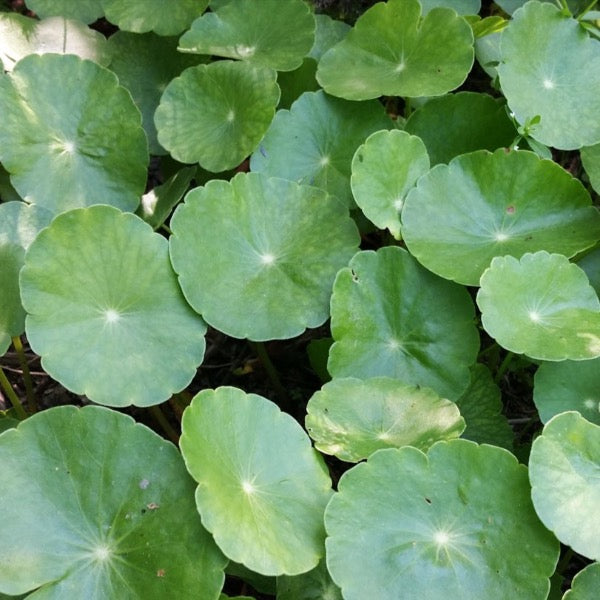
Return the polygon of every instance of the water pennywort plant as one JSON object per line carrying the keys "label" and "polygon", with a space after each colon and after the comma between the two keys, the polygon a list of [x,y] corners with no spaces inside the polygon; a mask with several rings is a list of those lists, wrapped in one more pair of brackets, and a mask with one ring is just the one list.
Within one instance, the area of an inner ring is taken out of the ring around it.
{"label": "water pennywort plant", "polygon": [[595,514],[599,494],[600,226],[600,11],[591,0],[389,0],[366,7],[357,0],[354,20],[324,0],[24,0],[5,0],[0,17],[0,578],[0,597],[115,599],[383,599],[596,600],[599,593],[600,529]]}

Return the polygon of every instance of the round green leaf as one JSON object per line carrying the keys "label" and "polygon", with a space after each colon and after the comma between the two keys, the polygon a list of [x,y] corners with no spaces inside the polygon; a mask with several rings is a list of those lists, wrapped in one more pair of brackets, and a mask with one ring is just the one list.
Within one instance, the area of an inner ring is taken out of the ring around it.
{"label": "round green leaf", "polygon": [[199,393],[185,411],[182,422],[181,448],[188,470],[199,484],[196,493],[196,502],[204,525],[213,535],[220,548],[229,558],[265,575],[298,574],[314,568],[323,554],[323,512],[331,492],[331,482],[322,463],[313,449],[305,432],[291,416],[280,411],[276,405],[260,396],[229,387],[222,387],[215,390],[205,390]]}
{"label": "round green leaf", "polygon": [[[517,9],[522,7],[528,0],[495,0],[495,4],[499,6],[506,12],[512,15]],[[588,6],[589,4],[588,0],[567,0],[567,5],[572,12],[576,12],[581,9]],[[538,0],[541,2],[553,3],[553,0]]]}
{"label": "round green leaf", "polygon": [[432,96],[441,95],[461,85],[467,77],[474,60],[473,35],[469,24],[449,8],[435,8],[421,20],[421,8],[418,0],[390,0],[375,4],[362,15],[345,38],[324,54],[319,63],[317,78],[327,93],[350,100],[366,100],[384,95],[397,96]]}
{"label": "round green leaf", "polygon": [[563,597],[563,600],[595,600],[600,588],[600,563],[594,563],[589,565],[581,571],[575,575],[573,579],[571,589],[567,591]]}
{"label": "round green leaf", "polygon": [[279,110],[260,145],[251,158],[250,166],[253,171],[321,187],[349,204],[353,201],[350,186],[351,163],[355,150],[373,132],[391,127],[392,123],[385,113],[382,105],[378,101],[358,103],[344,101],[328,96],[321,91],[304,93],[288,110]]}
{"label": "round green leaf", "polygon": [[6,351],[11,342],[11,338],[23,334],[25,327],[25,313],[21,304],[19,285],[19,271],[23,265],[25,251],[36,237],[37,233],[52,220],[52,214],[36,206],[29,206],[22,202],[8,202],[0,204],[0,288],[1,292],[0,297],[0,355]]}
{"label": "round green leaf", "polygon": [[481,287],[477,295],[477,303],[482,313],[482,323],[488,334],[507,350],[537,359],[556,361],[568,359],[585,360],[600,356],[600,303],[584,272],[561,255],[541,251],[534,254],[526,254],[519,260],[510,256],[496,257],[481,278]]}
{"label": "round green leaf", "polygon": [[168,85],[163,94],[155,116],[159,143],[170,152],[175,159],[185,163],[199,162],[202,167],[215,173],[235,167],[255,149],[272,121],[280,94],[274,70],[242,62],[219,61],[214,63],[188,68]]}
{"label": "round green leaf", "polygon": [[313,46],[315,35],[315,21],[309,6],[302,0],[238,0],[217,8],[195,20],[190,30],[180,38],[179,51],[219,56],[249,61],[267,67],[283,71],[290,71],[298,68]]}
{"label": "round green leaf", "polygon": [[329,316],[329,301],[334,278],[338,270],[345,265],[357,249],[359,241],[356,227],[343,204],[319,189],[257,174],[238,174],[231,182],[215,180],[189,193],[184,204],[177,209],[171,220],[171,259],[188,302],[210,325],[234,337],[258,340],[291,338],[300,334],[305,328],[320,326]]}
{"label": "round green leaf", "polygon": [[431,99],[412,113],[405,124],[405,131],[421,138],[425,144],[432,164],[445,163],[462,154],[481,149],[494,150],[501,147],[509,147],[517,135],[515,128],[508,116],[503,102],[485,94],[470,92],[461,92]]}
{"label": "round green leaf", "polygon": [[545,250],[571,256],[595,244],[600,238],[600,216],[584,186],[554,162],[541,159],[533,153],[525,151],[506,152],[501,148],[494,153],[481,151],[459,156],[448,165],[439,165],[422,177],[406,199],[402,214],[403,237],[410,252],[427,268],[440,276],[473,286],[478,285],[482,274],[495,256],[510,255],[520,258],[524,253]]}
{"label": "round green leaf", "polygon": [[47,373],[75,393],[84,394],[93,401],[111,406],[148,406],[163,402],[190,383],[203,356],[205,324],[189,307],[182,296],[169,262],[167,241],[136,216],[120,212],[112,207],[99,205],[86,209],[77,209],[60,215],[36,239],[27,252],[20,280],[22,300],[27,313],[26,330],[31,347],[42,357],[42,364]]}
{"label": "round green leaf", "polygon": [[596,117],[600,112],[600,44],[589,37],[577,20],[563,15],[560,9],[552,4],[536,2],[529,2],[516,12],[502,36],[501,47],[502,60],[497,68],[502,90],[517,121],[525,126],[533,119],[540,121],[529,128],[529,135],[543,144],[567,150],[589,146],[600,142],[600,120]]}
{"label": "round green leaf", "polygon": [[436,441],[458,437],[466,427],[456,404],[441,398],[431,389],[402,383],[392,378],[372,378],[364,381],[352,378],[336,378],[325,385],[311,397],[307,406],[306,429],[320,451],[350,462],[358,462],[382,448],[412,446],[425,451]]}
{"label": "round green leaf", "polygon": [[471,370],[471,382],[468,388],[456,402],[461,414],[466,422],[466,428],[462,435],[463,438],[477,442],[496,445],[511,450],[513,446],[514,435],[511,427],[506,418],[502,413],[503,406],[500,389],[494,381],[488,368],[481,364],[475,364]]}
{"label": "round green leaf", "polygon": [[139,112],[127,91],[119,86],[116,75],[93,62],[70,55],[45,54],[27,56],[18,63],[10,76],[0,77],[0,112],[3,116],[0,126],[0,160],[10,173],[13,186],[26,201],[40,205],[55,213],[97,203],[107,203],[124,210],[134,210],[145,187],[148,161],[147,142],[141,125]]}
{"label": "round green leaf", "polygon": [[137,33],[144,33],[152,31],[163,36],[174,36],[188,28],[193,21],[203,13],[208,4],[208,0],[170,0],[167,8],[163,0],[100,0],[107,20],[116,25],[122,30]]}
{"label": "round green leaf", "polygon": [[327,560],[329,571],[346,600],[365,600],[377,590],[377,600],[390,600],[405,597],[408,590],[410,598],[448,598],[466,600],[505,600],[509,598],[545,599],[550,586],[548,578],[554,570],[559,551],[557,542],[538,520],[532,507],[526,469],[508,451],[492,446],[480,446],[465,440],[436,443],[426,455],[412,447],[381,450],[343,475],[325,513]]}
{"label": "round green leaf", "polygon": [[561,542],[570,546],[578,553],[595,560],[600,559],[600,525],[596,517],[597,506],[600,502],[600,427],[589,422],[576,412],[566,412],[553,417],[545,426],[541,435],[533,442],[529,462],[529,474],[532,487],[532,499],[539,518],[557,537]]}
{"label": "round green leaf", "polygon": [[74,3],[73,0],[26,0],[27,7],[42,18],[55,16],[59,16],[80,21],[84,23],[91,23],[99,18],[103,15],[102,0],[78,0]]}
{"label": "round green leaf", "polygon": [[558,413],[569,411],[577,411],[590,422],[600,425],[600,358],[592,360],[580,361],[565,361],[554,363],[542,363],[535,374],[533,398],[541,420],[545,423]]}
{"label": "round green leaf", "polygon": [[288,576],[281,576],[277,578],[277,600],[343,600],[339,587],[333,583],[327,570],[324,558],[316,568],[309,572],[304,574],[292,577]]}
{"label": "round green leaf", "polygon": [[467,387],[470,379],[469,368],[475,361],[479,345],[478,334],[474,324],[474,306],[466,290],[458,285],[434,276],[423,268],[404,250],[398,247],[385,247],[376,252],[368,251],[356,253],[348,268],[340,270],[335,281],[331,303],[331,330],[335,342],[331,348],[328,369],[333,377],[357,377],[363,379],[376,376],[387,376],[399,379],[405,383],[431,387],[441,396],[452,400],[458,398]]}
{"label": "round green leaf", "polygon": [[424,144],[418,137],[410,135],[403,131],[394,130],[390,131],[380,131],[373,134],[358,148],[352,161],[351,187],[356,203],[367,217],[378,227],[382,229],[388,228],[395,239],[400,239],[400,213],[406,196],[418,178],[429,170],[429,158]]}
{"label": "round green leaf", "polygon": [[15,13],[0,13],[0,58],[6,71],[11,71],[18,60],[30,54],[56,53],[61,54],[75,54],[83,58],[92,60],[105,66],[110,62],[110,56],[107,49],[106,39],[103,35],[80,22],[60,17],[51,17],[40,21]]}
{"label": "round green leaf", "polygon": [[427,14],[431,10],[438,7],[444,7],[452,9],[462,15],[475,15],[479,13],[481,6],[481,0],[420,0],[423,15]]}
{"label": "round green leaf", "polygon": [[167,154],[158,142],[154,121],[154,113],[159,104],[161,96],[170,81],[185,69],[204,61],[199,57],[183,55],[177,51],[177,39],[162,37],[152,33],[142,35],[119,31],[109,38],[108,43],[112,58],[110,67],[117,75],[121,84],[129,90],[142,115],[143,126],[147,136],[151,153],[157,155]]}
{"label": "round green leaf", "polygon": [[590,180],[591,185],[596,192],[600,194],[600,144],[589,147],[581,148],[581,160],[584,168]]}
{"label": "round green leaf", "polygon": [[3,525],[0,529],[0,591],[10,594],[18,594],[43,586],[30,598],[105,600],[109,598],[175,598],[212,600],[217,596],[224,580],[223,570],[226,561],[198,519],[193,500],[194,485],[176,448],[130,417],[102,407],[77,408],[65,405],[38,413],[0,436],[0,502],[3,508]]}

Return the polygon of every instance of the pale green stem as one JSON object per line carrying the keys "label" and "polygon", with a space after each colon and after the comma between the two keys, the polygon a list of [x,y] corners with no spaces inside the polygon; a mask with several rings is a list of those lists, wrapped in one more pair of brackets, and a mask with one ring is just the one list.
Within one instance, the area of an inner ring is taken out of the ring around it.
{"label": "pale green stem", "polygon": [[26,419],[28,415],[24,409],[18,397],[14,391],[4,372],[0,366],[0,385],[6,394],[10,401],[19,419],[22,420]]}
{"label": "pale green stem", "polygon": [[272,384],[280,399],[280,407],[288,412],[291,408],[291,400],[286,389],[282,384],[277,370],[273,364],[270,358],[263,342],[255,342],[249,341],[249,344],[256,353],[260,360]]}
{"label": "pale green stem", "polygon": [[17,336],[12,338],[12,342],[18,356],[22,371],[24,383],[25,383],[26,395],[29,409],[33,413],[37,412],[37,404],[34,392],[33,383],[31,375],[20,337]]}
{"label": "pale green stem", "polygon": [[179,435],[171,425],[167,419],[158,405],[150,406],[149,409],[150,413],[153,417],[158,423],[171,441],[177,446],[179,442]]}

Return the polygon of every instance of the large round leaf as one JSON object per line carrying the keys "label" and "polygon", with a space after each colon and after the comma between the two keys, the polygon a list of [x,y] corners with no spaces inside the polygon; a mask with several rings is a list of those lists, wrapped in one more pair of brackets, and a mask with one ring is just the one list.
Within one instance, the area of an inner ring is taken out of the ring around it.
{"label": "large round leaf", "polygon": [[500,389],[494,381],[488,367],[478,363],[471,368],[471,382],[468,388],[456,402],[462,416],[466,422],[466,427],[461,437],[480,443],[493,444],[511,450],[513,446],[514,435],[508,420],[502,413],[503,406]]}
{"label": "large round leaf", "polygon": [[478,286],[481,275],[495,256],[510,255],[520,258],[524,253],[545,250],[571,256],[595,244],[600,238],[600,216],[584,186],[554,162],[540,159],[533,153],[525,151],[506,152],[501,149],[492,154],[484,151],[459,156],[448,165],[439,165],[422,177],[406,199],[402,214],[403,237],[410,252],[428,269],[441,276],[468,285]]}
{"label": "large round leaf", "polygon": [[316,25],[314,44],[308,56],[314,59],[318,62],[324,53],[337,43],[342,40],[351,28],[347,23],[333,19],[327,15],[323,14],[314,14]]}
{"label": "large round leaf", "polygon": [[216,390],[204,390],[197,395],[183,414],[181,448],[188,470],[199,484],[196,493],[196,502],[204,525],[213,535],[220,548],[230,558],[264,575],[299,574],[315,567],[324,551],[323,511],[331,493],[331,482],[322,463],[311,446],[308,436],[292,417],[280,411],[276,405],[260,396],[229,387],[223,387]]}
{"label": "large round leaf", "polygon": [[524,125],[536,117],[540,118],[539,122],[531,127],[529,133],[536,140],[546,145],[568,150],[600,143],[600,120],[596,117],[600,112],[600,43],[590,37],[575,19],[563,15],[561,10],[552,4],[536,2],[530,2],[516,12],[502,36],[501,47],[501,61],[497,68],[502,90],[517,121]]}
{"label": "large round leaf", "polygon": [[481,0],[420,0],[423,14],[427,14],[431,10],[438,7],[444,7],[454,9],[458,14],[467,15],[474,15],[478,14],[481,7]]}
{"label": "large round leaf", "polygon": [[142,425],[136,423],[128,416],[100,407],[77,408],[69,406],[51,409],[38,414],[0,436],[0,498],[4,520],[0,532],[0,591],[10,594],[18,594],[43,586],[30,597],[58,600],[67,599],[105,600],[109,598],[166,598],[214,600],[223,584],[225,560],[209,535],[202,527],[193,503],[194,485],[176,448]]}
{"label": "large round leaf", "polygon": [[47,53],[74,54],[94,61],[105,66],[110,62],[110,56],[107,50],[106,38],[98,32],[91,29],[80,22],[60,17],[51,17],[40,21],[22,15],[18,13],[0,13],[0,58],[6,71],[11,71],[18,60],[32,53],[43,54]]}
{"label": "large round leaf", "polygon": [[143,126],[147,136],[151,154],[166,154],[166,152],[157,141],[156,128],[154,122],[154,113],[159,104],[161,95],[170,81],[184,70],[202,61],[200,57],[182,55],[177,52],[177,39],[161,37],[151,33],[141,35],[119,31],[109,38],[108,43],[112,58],[110,67],[117,75],[121,84],[130,91],[134,100],[142,113]]}
{"label": "large round leaf", "polygon": [[57,16],[78,20],[86,23],[90,23],[98,19],[103,15],[102,0],[78,0],[74,3],[73,0],[26,0],[27,7],[34,12],[41,18]]}
{"label": "large round leaf", "polygon": [[432,165],[448,162],[459,155],[481,149],[494,150],[501,147],[509,147],[517,135],[514,125],[507,115],[504,103],[486,94],[470,92],[461,92],[454,94],[448,94],[438,98],[433,98],[412,113],[405,124],[405,131],[421,138],[426,146]]}
{"label": "large round leaf", "polygon": [[23,265],[25,252],[40,230],[51,221],[52,214],[47,211],[36,206],[29,206],[22,202],[8,202],[0,204],[0,288],[2,292],[0,296],[0,355],[4,353],[10,344],[11,338],[23,334],[25,325],[25,313],[21,304],[19,285],[19,271]]}
{"label": "large round leaf", "polygon": [[356,227],[343,204],[319,189],[257,174],[238,174],[231,182],[215,180],[189,193],[184,204],[177,209],[171,221],[173,235],[170,240],[172,262],[187,300],[212,326],[232,336],[257,340],[290,338],[298,335],[306,328],[321,325],[329,316],[329,300],[335,275],[357,250],[359,241]]}
{"label": "large round leaf", "polygon": [[206,170],[217,172],[235,167],[256,148],[273,118],[280,93],[274,70],[241,62],[219,61],[208,65],[200,65],[187,69],[167,86],[155,114],[155,122],[158,132],[158,141],[178,160],[185,163],[199,162]]}
{"label": "large round leaf", "polygon": [[315,20],[307,4],[301,0],[238,0],[217,8],[195,20],[190,30],[181,37],[179,51],[218,56],[244,60],[277,70],[288,71],[298,68],[303,59],[310,51],[314,42],[315,32]]}
{"label": "large round leaf", "polygon": [[353,201],[350,186],[351,163],[355,150],[372,132],[391,128],[392,123],[385,113],[382,105],[378,101],[359,103],[348,102],[327,96],[323,91],[305,93],[287,110],[279,110],[260,145],[251,158],[251,170],[323,188],[349,204]]}
{"label": "large round leaf", "polygon": [[316,77],[327,93],[351,100],[361,100],[379,97],[383,95],[416,97],[441,95],[461,85],[469,72],[473,63],[474,55],[472,30],[466,21],[449,8],[434,8],[421,20],[421,8],[418,0],[390,0],[376,4],[361,16],[346,37],[327,52],[320,61]]}
{"label": "large round leaf", "polygon": [[96,402],[112,406],[147,406],[162,402],[189,384],[203,356],[205,324],[189,307],[182,296],[169,262],[167,241],[136,216],[102,205],[84,209],[78,209],[59,216],[36,239],[27,252],[20,282],[23,305],[27,311],[26,330],[31,347],[41,356],[44,369],[67,388]]}
{"label": "large round leaf", "polygon": [[589,421],[600,425],[600,358],[592,360],[580,361],[568,361],[543,363],[536,372],[535,377],[533,398],[541,420],[545,423],[558,413],[569,411],[578,411]]}
{"label": "large round leaf", "polygon": [[584,360],[600,356],[600,302],[583,271],[563,256],[542,251],[534,254],[526,254],[519,260],[510,256],[496,257],[481,278],[481,288],[477,295],[477,303],[482,313],[482,323],[487,332],[501,345],[508,350],[542,360]]}
{"label": "large round leaf", "polygon": [[367,378],[381,375],[397,378],[406,383],[430,387],[443,397],[456,400],[467,387],[470,379],[469,366],[475,362],[479,344],[478,334],[474,324],[474,306],[466,290],[455,284],[436,277],[424,269],[404,250],[397,247],[384,247],[377,252],[367,251],[358,253],[351,261],[349,267],[341,270],[335,280],[331,305],[331,330],[335,343],[331,346],[328,368],[333,377],[350,377]]}
{"label": "large round leaf", "polygon": [[356,202],[366,216],[378,227],[382,229],[388,228],[396,239],[400,239],[400,213],[406,196],[418,178],[429,170],[430,163],[426,148],[421,140],[402,131],[392,130],[373,133],[357,150],[352,161],[351,188]]}
{"label": "large round leaf", "polygon": [[168,7],[163,0],[100,0],[107,20],[116,25],[122,30],[137,33],[144,33],[152,31],[162,36],[174,36],[188,28],[193,21],[203,13],[208,4],[208,0],[169,0]]}
{"label": "large round leaf", "polygon": [[600,559],[600,525],[596,517],[598,506],[600,502],[600,427],[589,422],[576,412],[565,412],[554,417],[545,426],[542,433],[533,443],[529,461],[529,474],[532,486],[532,498],[537,514],[545,525],[554,532],[560,541],[570,546],[578,553],[596,560]]}
{"label": "large round leaf", "polygon": [[590,180],[590,182],[595,191],[600,194],[600,143],[593,146],[584,148],[581,149],[581,161]]}
{"label": "large round leaf", "polygon": [[13,185],[24,199],[57,213],[73,208],[99,203],[111,204],[125,210],[134,210],[144,189],[147,175],[148,150],[139,112],[127,91],[119,86],[116,75],[93,62],[70,55],[45,54],[27,56],[18,63],[10,76],[0,77],[0,160],[10,173]]}
{"label": "large round leaf", "polygon": [[571,589],[567,591],[563,597],[563,600],[595,600],[600,588],[600,563],[596,562],[588,566],[578,573],[573,578]]}
{"label": "large round leaf", "polygon": [[345,461],[358,462],[382,448],[412,446],[425,451],[436,441],[458,437],[465,428],[465,424],[456,405],[448,400],[440,398],[433,390],[418,386],[406,385],[392,378],[374,378],[363,381],[355,378],[335,378],[314,394],[308,402],[305,424],[310,436],[315,440],[315,446],[323,453],[332,454]]}
{"label": "large round leaf", "polygon": [[381,450],[343,475],[325,514],[327,557],[328,568],[346,600],[362,600],[372,597],[375,589],[378,600],[389,600],[406,597],[435,599],[448,598],[466,600],[505,600],[509,598],[545,599],[550,588],[548,577],[553,573],[559,550],[557,542],[536,517],[531,501],[526,469],[507,451],[491,446],[480,446],[465,440],[436,443],[426,455],[413,447]]}

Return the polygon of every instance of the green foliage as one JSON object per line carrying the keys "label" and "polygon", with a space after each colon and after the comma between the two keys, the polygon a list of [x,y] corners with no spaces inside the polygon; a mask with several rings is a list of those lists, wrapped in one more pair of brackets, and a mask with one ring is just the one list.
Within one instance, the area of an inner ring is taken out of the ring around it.
{"label": "green foliage", "polygon": [[[577,571],[600,555],[598,522],[600,306],[600,49],[597,8],[591,0],[398,0],[354,2],[309,0],[27,0],[4,3],[0,16],[0,449],[0,597],[120,599],[249,598],[299,600],[422,598],[596,600],[599,563]],[[178,448],[140,423],[159,428]]]}

